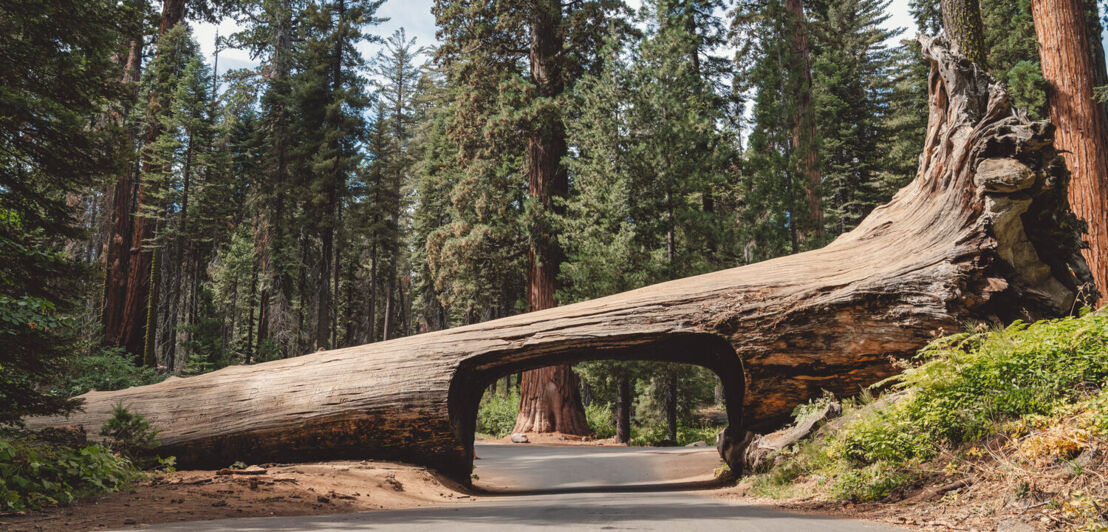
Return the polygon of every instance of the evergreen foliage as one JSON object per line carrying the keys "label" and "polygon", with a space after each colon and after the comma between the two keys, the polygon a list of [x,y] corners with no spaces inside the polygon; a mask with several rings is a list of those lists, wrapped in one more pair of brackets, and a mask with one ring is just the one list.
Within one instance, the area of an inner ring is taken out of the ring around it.
{"label": "evergreen foliage", "polygon": [[136,461],[147,458],[150,452],[161,444],[157,439],[157,430],[152,428],[149,421],[142,415],[131,412],[121,404],[114,406],[112,418],[101,428],[100,435],[106,437],[109,447],[131,460]]}
{"label": "evergreen foliage", "polygon": [[804,168],[810,151],[818,148],[818,144],[797,144],[793,132],[800,126],[797,121],[801,94],[813,89],[803,73],[807,65],[796,49],[793,40],[797,25],[794,17],[781,0],[769,0],[763,3],[742,2],[733,13],[744,91],[753,92],[752,123],[744,158],[741,191],[743,206],[741,217],[744,233],[743,262],[751,263],[820,246],[824,243],[804,237],[815,221],[811,220],[807,202],[808,181]]}
{"label": "evergreen foliage", "polygon": [[97,127],[118,92],[118,66],[111,60],[119,38],[117,21],[125,18],[125,8],[112,1],[16,1],[0,2],[0,46],[5,65],[0,74],[0,191],[0,337],[0,425],[18,423],[22,416],[73,410],[77,403],[42,386],[56,380],[75,341],[76,324],[72,319],[93,276],[69,245],[86,237],[68,200],[86,193],[122,162],[113,157],[117,131],[110,127]]}
{"label": "evergreen foliage", "polygon": [[884,44],[896,34],[882,27],[887,19],[888,0],[842,0],[811,10],[815,54],[812,63],[816,124],[820,139],[826,231],[833,236],[852,230],[874,207],[888,201],[899,186],[887,186],[880,176],[887,151],[882,150],[882,140],[890,137],[890,121],[900,117],[893,113],[891,102],[896,96],[895,54]]}

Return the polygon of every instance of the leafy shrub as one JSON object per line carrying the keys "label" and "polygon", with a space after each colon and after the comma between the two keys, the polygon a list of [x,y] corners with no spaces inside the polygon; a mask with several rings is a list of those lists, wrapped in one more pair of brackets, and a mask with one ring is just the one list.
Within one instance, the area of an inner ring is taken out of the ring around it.
{"label": "leafy shrub", "polygon": [[515,425],[518,413],[520,400],[518,393],[513,393],[509,396],[503,396],[496,394],[486,393],[480,404],[477,417],[477,432],[497,438],[501,438],[510,434]]}
{"label": "leafy shrub", "polygon": [[835,396],[829,392],[824,391],[823,395],[796,406],[791,413],[791,417],[796,422],[806,419],[814,414],[821,412],[830,405],[837,402]]}
{"label": "leafy shrub", "polygon": [[[630,442],[631,446],[657,446],[668,442],[668,428],[664,425],[655,424],[643,427],[632,427],[632,437]],[[698,427],[678,424],[676,446],[683,446],[700,441],[703,441],[710,446],[715,444],[716,435],[723,427]]]}
{"label": "leafy shrub", "polygon": [[157,438],[157,430],[151,427],[149,422],[143,415],[130,412],[121,404],[114,406],[112,418],[102,428],[99,434],[108,438],[109,446],[131,460],[146,466],[152,466],[160,460],[152,457],[151,451],[161,445]]}
{"label": "leafy shrub", "polygon": [[601,439],[610,438],[616,435],[616,428],[611,404],[606,403],[602,404],[594,402],[585,408],[586,419],[590,428],[593,432],[596,438]]}
{"label": "leafy shrub", "polygon": [[906,487],[912,482],[912,476],[903,470],[893,468],[883,462],[878,462],[865,467],[847,470],[838,475],[831,487],[831,494],[837,498],[862,502],[870,502],[884,499],[896,491]]}
{"label": "leafy shrub", "polygon": [[72,357],[61,383],[58,386],[60,392],[67,396],[79,395],[92,390],[107,391],[116,390],[159,382],[166,377],[157,373],[154,369],[136,364],[135,359],[122,348],[114,347],[103,347],[88,355]]}
{"label": "leafy shrub", "polygon": [[1108,387],[1099,394],[1090,400],[1087,406],[1090,417],[1089,428],[1093,430],[1097,435],[1104,436],[1108,436]]}
{"label": "leafy shrub", "polygon": [[799,461],[788,461],[764,475],[759,475],[755,480],[752,486],[753,492],[759,496],[773,498],[783,498],[792,495],[791,484],[809,471],[805,464]]}
{"label": "leafy shrub", "polygon": [[125,458],[117,456],[100,445],[93,444],[79,449],[61,448],[33,440],[22,439],[18,440],[0,440],[0,512],[18,512],[58,504],[68,503],[78,498],[96,493],[122,489],[141,477],[141,473]]}

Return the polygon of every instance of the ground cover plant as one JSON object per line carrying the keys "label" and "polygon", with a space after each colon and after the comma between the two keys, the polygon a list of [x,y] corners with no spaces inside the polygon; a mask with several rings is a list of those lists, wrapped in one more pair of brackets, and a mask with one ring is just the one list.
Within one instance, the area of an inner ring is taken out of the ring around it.
{"label": "ground cover plant", "polygon": [[[977,482],[1003,483],[1013,501],[1034,498],[1034,503],[1066,511],[1076,527],[1108,525],[1098,508],[1104,508],[1108,490],[1095,467],[1108,444],[1108,312],[1086,312],[1078,316],[1029,324],[1020,322],[994,330],[981,327],[935,340],[906,365],[903,373],[874,387],[895,399],[875,401],[869,392],[844,402],[844,416],[811,439],[784,451],[771,468],[746,481],[756,494],[775,498],[797,496],[801,491],[814,489],[823,497],[857,502],[890,501],[912,496],[915,489],[947,485],[961,487]],[[1051,471],[1057,472],[1059,483],[1050,484]]]}

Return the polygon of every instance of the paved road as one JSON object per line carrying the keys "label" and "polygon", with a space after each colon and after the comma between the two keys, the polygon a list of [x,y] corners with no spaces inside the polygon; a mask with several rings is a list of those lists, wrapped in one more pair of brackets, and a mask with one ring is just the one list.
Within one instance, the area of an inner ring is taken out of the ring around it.
{"label": "paved road", "polygon": [[770,508],[731,504],[689,491],[710,485],[711,471],[721,463],[714,449],[643,449],[580,447],[544,447],[525,445],[478,445],[477,485],[491,492],[479,503],[329,516],[259,518],[168,524],[150,528],[154,530],[205,531],[317,530],[322,531],[378,530],[417,531],[480,532],[488,530],[635,530],[676,532],[748,531],[753,532],[803,532],[892,531],[897,529],[879,524],[784,512]]}

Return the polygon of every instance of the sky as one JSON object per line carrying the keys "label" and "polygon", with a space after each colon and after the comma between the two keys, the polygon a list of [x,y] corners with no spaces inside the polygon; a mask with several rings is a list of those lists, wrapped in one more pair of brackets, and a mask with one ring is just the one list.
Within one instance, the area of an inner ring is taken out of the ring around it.
{"label": "sky", "polygon": [[[378,11],[378,16],[390,19],[369,31],[381,36],[387,36],[403,26],[409,36],[417,37],[417,45],[421,46],[436,43],[434,18],[430,11],[434,0],[387,0]],[[886,25],[891,28],[905,28],[909,36],[914,34],[914,23],[908,10],[908,0],[892,0],[889,10],[890,18]],[[230,69],[255,66],[257,63],[244,50],[228,49],[220,52],[218,65],[220,75]],[[213,24],[203,24],[193,23],[194,35],[210,64],[214,51],[217,26]],[[234,21],[227,20],[218,26],[218,34],[225,36],[237,31]],[[360,48],[367,59],[373,59],[380,46],[363,43]],[[634,9],[640,5],[640,0],[627,0]]]}

